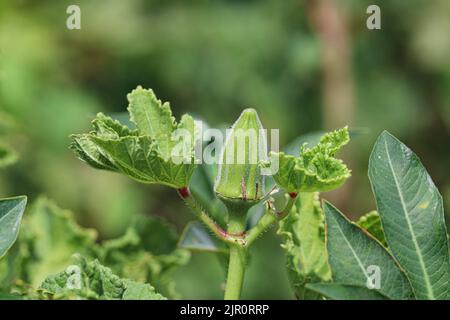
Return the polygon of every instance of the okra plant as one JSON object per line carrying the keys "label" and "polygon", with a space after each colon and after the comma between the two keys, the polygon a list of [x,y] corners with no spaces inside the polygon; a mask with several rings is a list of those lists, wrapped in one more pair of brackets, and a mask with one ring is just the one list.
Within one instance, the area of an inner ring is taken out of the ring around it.
{"label": "okra plant", "polygon": [[[226,245],[229,256],[224,299],[239,299],[250,247],[270,225],[278,224],[279,233],[284,235],[288,264],[294,289],[299,298],[339,298],[352,297],[406,299],[445,299],[449,290],[449,262],[447,236],[441,197],[419,160],[408,148],[386,132],[379,137],[370,159],[369,174],[379,210],[362,219],[359,226],[349,221],[335,208],[325,201],[323,211],[319,204],[318,193],[340,187],[350,176],[350,170],[335,155],[349,140],[348,129],[344,128],[324,135],[315,146],[302,145],[295,155],[272,151],[268,154],[266,137],[255,109],[245,109],[229,131],[225,142],[217,157],[217,170],[214,186],[215,195],[226,207],[226,225],[221,224],[199,203],[192,191],[191,179],[197,167],[195,152],[197,125],[191,116],[183,115],[178,123],[174,118],[169,105],[158,100],[153,91],[139,87],[128,95],[130,120],[136,127],[130,128],[100,113],[93,121],[93,132],[73,135],[71,147],[82,160],[94,168],[118,172],[145,184],[162,184],[174,189],[189,208],[219,241]],[[249,209],[258,205],[265,211],[253,225],[249,223]],[[370,283],[372,270],[378,271],[376,284]],[[270,186],[265,185],[268,177],[274,179]],[[179,132],[189,139],[179,139]],[[379,228],[370,235],[375,225]]]}
{"label": "okra plant", "polygon": [[[228,132],[223,144],[203,143],[200,123],[187,114],[176,122],[169,105],[158,100],[153,91],[139,87],[128,95],[130,123],[125,125],[101,113],[92,121],[93,130],[88,133],[72,135],[70,146],[79,158],[93,168],[120,173],[143,184],[159,184],[172,188],[198,220],[188,223],[179,240],[175,230],[158,219],[140,216],[122,237],[98,243],[95,231],[77,226],[71,213],[63,210],[47,199],[39,198],[25,216],[17,242],[18,229],[27,199],[20,197],[0,200],[0,263],[0,297],[40,299],[158,299],[177,298],[170,276],[170,270],[187,262],[190,249],[202,249],[229,256],[224,299],[240,299],[251,245],[271,226],[277,228],[286,256],[286,264],[293,291],[298,299],[448,299],[450,295],[450,271],[448,237],[445,223],[442,197],[417,156],[406,146],[387,132],[383,132],[375,143],[369,162],[369,176],[377,207],[354,223],[327,201],[320,202],[320,193],[338,188],[351,176],[350,170],[335,154],[351,140],[347,127],[323,135],[316,143],[300,145],[295,152],[275,150],[272,140],[270,152],[265,131],[255,109],[245,109]],[[204,175],[213,196],[204,198],[196,175]],[[202,163],[205,153],[199,152],[204,147],[212,151],[213,163]]]}

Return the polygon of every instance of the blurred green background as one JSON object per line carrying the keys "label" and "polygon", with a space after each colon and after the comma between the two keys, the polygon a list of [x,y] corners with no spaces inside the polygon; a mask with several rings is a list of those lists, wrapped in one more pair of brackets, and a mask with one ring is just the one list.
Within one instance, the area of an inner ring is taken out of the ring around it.
{"label": "blurred green background", "polygon": [[[90,119],[99,111],[109,114],[125,112],[127,104],[126,94],[138,85],[154,89],[159,98],[170,102],[177,117],[186,112],[199,115],[212,126],[230,125],[245,107],[256,107],[266,128],[279,128],[282,147],[308,132],[334,129],[347,124],[358,133],[343,154],[354,175],[340,191],[324,195],[353,218],[375,208],[367,176],[367,162],[375,137],[384,129],[389,130],[418,153],[443,195],[446,209],[449,213],[450,181],[450,51],[450,4],[448,0],[371,1],[363,0],[241,0],[227,1],[211,0],[45,1],[20,0],[0,2],[0,143],[12,147],[19,156],[17,164],[0,171],[0,197],[26,193],[31,201],[43,193],[63,207],[72,210],[81,225],[98,229],[103,240],[122,234],[133,216],[141,213],[163,216],[180,230],[193,217],[177,199],[174,191],[163,187],[140,185],[122,176],[94,170],[77,160],[68,148],[69,134],[89,131]],[[284,267],[284,255],[275,232],[267,232],[253,249],[242,298],[293,299]],[[178,290],[183,298],[221,298],[225,270],[215,255],[207,253],[194,253],[190,262],[174,273]],[[371,3],[381,6],[382,30],[368,30],[366,9]],[[68,30],[66,9],[72,3],[81,7],[81,30]]]}

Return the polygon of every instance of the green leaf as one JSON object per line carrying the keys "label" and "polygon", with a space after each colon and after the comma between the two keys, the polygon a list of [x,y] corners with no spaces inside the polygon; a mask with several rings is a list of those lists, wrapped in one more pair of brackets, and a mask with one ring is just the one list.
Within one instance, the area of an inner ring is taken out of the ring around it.
{"label": "green leaf", "polygon": [[409,278],[415,294],[418,299],[443,299],[447,298],[450,273],[447,234],[444,217],[442,197],[417,156],[406,146],[386,131],[379,136],[370,157],[369,166],[369,176],[388,245],[394,256],[396,257]]}
{"label": "green leaf", "polygon": [[[276,153],[270,152],[271,161],[278,161],[279,169],[273,176],[277,184],[287,192],[305,192],[328,191],[341,186],[350,175],[350,171],[341,160],[334,158],[337,151],[349,141],[349,136],[347,127],[327,134],[321,138],[318,144],[310,149],[304,144],[300,149],[300,155],[297,157],[280,152]],[[262,165],[267,166],[267,164]]]}
{"label": "green leaf", "polygon": [[327,260],[327,255],[324,232],[324,217],[319,202],[317,193],[300,193],[295,206],[287,217],[281,221],[278,233],[284,236],[284,241],[282,245],[286,252],[287,258],[287,264],[291,280],[296,296],[301,299],[312,299],[321,298],[316,293],[305,288],[306,284],[314,282],[322,282],[329,281],[331,277],[330,271]]}
{"label": "green leaf", "polygon": [[153,91],[139,87],[127,95],[129,104],[128,110],[130,115],[130,119],[136,126],[142,135],[150,136],[157,141],[158,148],[163,158],[167,159],[170,157],[171,135],[176,127],[175,119],[172,115],[170,106],[168,102],[163,103],[157,99]]}
{"label": "green leaf", "polygon": [[0,199],[0,258],[4,256],[4,255],[13,244],[16,240],[18,234],[23,213],[25,209],[27,198],[24,196],[19,196],[19,197]]}
{"label": "green leaf", "polygon": [[409,299],[412,295],[411,288],[407,279],[389,252],[374,238],[362,230],[355,224],[348,220],[345,216],[329,203],[325,202],[324,207],[327,235],[327,246],[329,257],[329,263],[332,271],[332,275],[334,282],[363,287],[367,287],[367,283],[371,276],[369,267],[374,266],[379,268],[380,274],[380,287],[372,289],[391,299]]}
{"label": "green leaf", "polygon": [[17,161],[18,157],[15,151],[8,147],[4,145],[0,145],[0,168],[8,166],[15,163]]}
{"label": "green leaf", "polygon": [[352,286],[335,283],[315,283],[311,284],[307,284],[306,286],[308,290],[314,291],[323,296],[329,299],[336,300],[388,300],[388,299],[376,291],[363,287]]}
{"label": "green leaf", "polygon": [[100,113],[92,122],[94,129],[91,133],[71,135],[72,141],[70,147],[80,159],[95,168],[122,173],[140,182],[152,184],[156,183],[166,185],[175,188],[180,188],[188,185],[195,168],[194,153],[194,148],[196,136],[196,130],[193,118],[188,115],[183,115],[178,125],[173,117],[168,103],[162,104],[155,96],[152,90],[147,90],[139,87],[128,94],[130,119],[135,124],[137,129],[132,130],[117,121]]}
{"label": "green leaf", "polygon": [[377,211],[372,211],[360,217],[356,224],[369,233],[379,241],[383,244],[383,246],[387,247],[387,245],[379,214]]}
{"label": "green leaf", "polygon": [[190,250],[224,253],[228,252],[225,246],[208,232],[199,221],[192,221],[187,224],[182,234],[178,243],[178,247]]}
{"label": "green leaf", "polygon": [[154,288],[148,284],[138,283],[127,279],[123,279],[114,274],[110,269],[100,264],[99,260],[88,261],[80,255],[76,255],[74,264],[70,265],[66,270],[54,275],[47,277],[41,285],[40,289],[46,295],[50,295],[52,299],[112,299],[135,300],[161,300],[166,298],[155,292]]}

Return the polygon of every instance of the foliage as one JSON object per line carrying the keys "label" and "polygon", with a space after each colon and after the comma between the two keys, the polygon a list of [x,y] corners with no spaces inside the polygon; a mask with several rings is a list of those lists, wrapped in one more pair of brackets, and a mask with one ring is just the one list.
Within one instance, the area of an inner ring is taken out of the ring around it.
{"label": "foliage", "polygon": [[[136,126],[138,130],[131,130],[110,118],[99,113],[92,123],[95,131],[87,134],[73,135],[71,147],[76,153],[79,158],[96,169],[100,169],[120,172],[140,182],[147,183],[158,183],[167,185],[174,188],[179,188],[187,186],[195,167],[193,159],[194,140],[194,122],[192,117],[184,115],[178,125],[174,120],[168,103],[163,104],[157,99],[152,90],[145,90],[139,87],[128,95],[130,119]],[[177,145],[177,141],[173,141],[174,130],[185,130],[190,135],[191,139],[183,144],[177,154],[173,150]]]}
{"label": "foliage", "polygon": [[321,138],[318,144],[310,149],[305,144],[300,147],[300,155],[297,157],[283,153],[271,153],[272,161],[278,161],[280,170],[273,176],[278,185],[288,192],[303,192],[328,191],[336,188],[342,185],[350,176],[350,172],[342,161],[334,158],[337,151],[349,141],[349,134],[347,128],[342,129],[326,134]]}
{"label": "foliage", "polygon": [[316,292],[308,290],[305,285],[311,283],[329,281],[331,277],[325,243],[324,216],[319,202],[318,193],[309,193],[305,192],[300,194],[293,209],[287,217],[280,222],[278,233],[282,234],[286,238],[283,244],[287,257],[287,267],[291,277],[292,285],[296,295],[300,299],[316,299],[321,297]]}
{"label": "foliage", "polygon": [[45,296],[52,299],[108,299],[131,300],[162,300],[166,298],[157,293],[151,285],[120,278],[116,275],[108,268],[100,264],[98,260],[88,261],[80,256],[75,256],[76,261],[75,264],[69,266],[66,270],[54,275],[48,276],[40,286],[39,290],[41,296]]}
{"label": "foliage", "polygon": [[31,289],[31,294],[50,274],[55,274],[64,270],[72,263],[74,254],[80,254],[88,259],[98,259],[99,263],[106,264],[119,276],[141,283],[151,282],[160,291],[165,292],[171,297],[176,296],[174,284],[168,276],[176,267],[185,264],[189,258],[189,254],[184,250],[176,248],[177,235],[171,227],[156,218],[146,217],[140,217],[127,231],[123,236],[97,244],[97,233],[93,230],[80,227],[74,220],[73,214],[69,211],[60,209],[57,205],[45,198],[40,198],[35,202],[23,221],[18,241],[0,263],[0,291],[8,292],[14,290],[27,294]]}
{"label": "foliage", "polygon": [[[417,156],[405,145],[386,131],[379,136],[371,155],[369,165],[369,176],[375,196],[379,215],[373,213],[361,220],[359,224],[377,234],[377,238],[386,241],[387,248],[368,232],[349,220],[333,206],[328,203],[324,203],[327,231],[327,247],[333,280],[337,287],[308,286],[328,296],[339,299],[355,297],[362,290],[369,288],[390,299],[448,299],[450,268],[448,246],[448,238],[443,213],[442,198],[427,172]],[[369,285],[371,279],[370,268],[378,267],[379,287]]]}

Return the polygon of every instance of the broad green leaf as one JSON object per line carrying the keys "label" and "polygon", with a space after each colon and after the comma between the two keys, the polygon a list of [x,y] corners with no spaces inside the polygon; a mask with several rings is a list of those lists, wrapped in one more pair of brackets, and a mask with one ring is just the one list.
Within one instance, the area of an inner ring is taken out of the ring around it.
{"label": "broad green leaf", "polygon": [[415,294],[418,299],[443,299],[447,298],[450,275],[449,257],[446,226],[445,224],[442,198],[432,180],[416,155],[406,146],[386,131],[379,136],[370,157],[369,166],[369,176],[388,245],[394,256],[396,257],[409,278]]}
{"label": "broad green leaf", "polygon": [[388,299],[376,291],[369,289],[365,287],[352,286],[335,283],[313,283],[311,284],[307,284],[306,288],[319,294],[329,299],[336,300],[388,300]]}
{"label": "broad green leaf", "polygon": [[14,151],[10,148],[4,145],[0,145],[0,168],[8,166],[15,163],[16,162],[18,158],[16,152]]}
{"label": "broad green leaf", "polygon": [[11,198],[0,199],[0,259],[13,244],[16,240],[18,234],[23,213],[25,209],[27,198],[23,196]]}
{"label": "broad green leaf", "polygon": [[122,173],[140,182],[152,184],[156,183],[166,185],[175,188],[180,188],[188,185],[195,168],[194,153],[194,148],[196,136],[196,130],[193,118],[188,115],[183,115],[178,125],[173,117],[168,103],[162,104],[155,96],[152,90],[147,90],[139,87],[128,94],[130,119],[137,127],[133,130],[117,121],[100,113],[96,117],[92,123],[94,129],[91,133],[71,135],[72,141],[70,146],[81,160],[95,168]]}
{"label": "broad green leaf", "polygon": [[113,273],[112,270],[100,264],[98,260],[89,261],[76,254],[75,263],[69,266],[63,271],[57,274],[47,277],[40,286],[40,290],[44,292],[43,296],[49,295],[53,299],[111,299],[134,300],[161,300],[166,298],[155,292],[154,288],[150,284],[139,283],[127,279],[123,279]]}
{"label": "broad green leaf", "polygon": [[381,294],[391,299],[407,299],[411,298],[412,294],[411,288],[407,279],[394,259],[382,245],[377,240],[366,233],[355,224],[348,220],[345,216],[329,203],[325,202],[324,207],[327,235],[327,246],[333,281],[338,283],[363,287],[367,287],[368,280],[371,279],[372,273],[371,269],[375,267],[380,271],[380,287],[372,289],[377,291]]}
{"label": "broad green leaf", "polygon": [[372,211],[360,217],[356,224],[369,233],[379,241],[383,244],[383,246],[387,247],[387,245],[379,214],[377,211]]}
{"label": "broad green leaf", "polygon": [[182,234],[178,243],[178,247],[190,250],[206,251],[213,252],[226,253],[227,250],[223,243],[219,241],[214,237],[204,228],[200,222],[196,221],[193,221],[187,224]]}
{"label": "broad green leaf", "polygon": [[325,242],[323,213],[320,207],[317,193],[300,193],[295,206],[287,217],[281,221],[278,233],[284,236],[284,241],[282,247],[285,249],[287,257],[287,264],[291,280],[296,296],[301,299],[315,299],[320,297],[316,293],[305,288],[306,284],[314,282],[323,282],[331,280],[331,276],[327,260],[327,254]]}
{"label": "broad green leaf", "polygon": [[350,175],[350,171],[341,160],[334,158],[337,151],[349,141],[349,136],[347,126],[345,128],[326,134],[321,138],[318,144],[310,149],[304,144],[300,149],[300,153],[298,157],[286,154],[282,152],[276,153],[270,152],[271,161],[278,161],[279,167],[278,171],[273,175],[274,179],[279,186],[288,192],[305,192],[328,191],[341,186]]}

